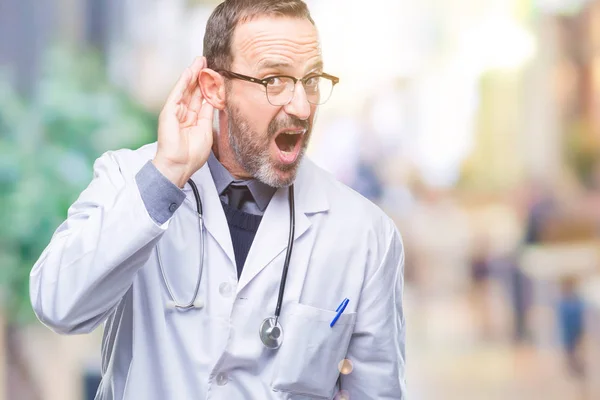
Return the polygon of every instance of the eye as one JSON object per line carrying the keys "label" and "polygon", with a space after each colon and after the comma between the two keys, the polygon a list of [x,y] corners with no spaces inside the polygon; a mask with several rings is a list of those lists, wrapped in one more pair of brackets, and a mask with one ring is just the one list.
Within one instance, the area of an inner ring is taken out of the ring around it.
{"label": "eye", "polygon": [[314,75],[312,76],[306,77],[304,81],[306,86],[311,87],[317,86],[321,77],[318,75]]}
{"label": "eye", "polygon": [[283,85],[285,85],[285,84],[284,80],[281,77],[275,76],[271,77],[264,78],[266,79],[267,85],[275,87]]}

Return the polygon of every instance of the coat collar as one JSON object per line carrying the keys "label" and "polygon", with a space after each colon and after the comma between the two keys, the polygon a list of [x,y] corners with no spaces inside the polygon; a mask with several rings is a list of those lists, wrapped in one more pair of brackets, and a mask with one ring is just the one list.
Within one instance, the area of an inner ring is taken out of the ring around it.
{"label": "coat collar", "polygon": [[[288,188],[283,188],[277,189],[266,210],[250,250],[241,276],[238,285],[238,293],[243,288],[280,254],[286,250],[287,246],[289,226]],[[326,173],[305,156],[301,164],[294,184],[295,198],[295,228],[294,241],[299,238],[311,227],[310,215],[328,211],[330,207],[328,195],[330,180],[324,178]],[[203,206],[203,218],[206,230],[216,240],[235,268],[235,258],[229,229],[216,186],[207,163],[190,177],[197,185]],[[195,210],[195,202],[193,192],[187,183],[183,189],[187,196],[184,202]]]}

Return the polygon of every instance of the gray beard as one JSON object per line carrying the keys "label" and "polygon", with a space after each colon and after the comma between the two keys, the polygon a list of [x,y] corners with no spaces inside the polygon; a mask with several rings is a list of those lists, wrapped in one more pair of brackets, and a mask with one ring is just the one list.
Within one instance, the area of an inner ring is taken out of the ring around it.
{"label": "gray beard", "polygon": [[[242,168],[256,179],[272,187],[286,187],[292,184],[296,177],[299,165],[304,156],[309,141],[312,128],[309,122],[292,117],[292,120],[284,124],[274,120],[269,124],[266,137],[262,137],[260,141],[255,140],[261,136],[250,129],[247,122],[240,117],[238,111],[231,107],[226,108],[228,123],[228,140],[236,161]],[[306,136],[295,163],[275,166],[270,158],[269,145],[276,133],[281,129],[291,126],[306,128]],[[285,180],[280,178],[277,171],[292,172]]]}

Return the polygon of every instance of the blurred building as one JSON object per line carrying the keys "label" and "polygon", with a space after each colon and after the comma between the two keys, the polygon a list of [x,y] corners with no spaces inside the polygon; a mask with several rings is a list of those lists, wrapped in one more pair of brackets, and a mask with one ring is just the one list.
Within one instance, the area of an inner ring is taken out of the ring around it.
{"label": "blurred building", "polygon": [[556,51],[552,66],[555,100],[565,145],[566,157],[576,173],[585,183],[589,184],[596,163],[600,156],[600,1],[595,1],[581,2],[580,7],[564,10],[553,15],[549,25],[553,31],[556,45]]}
{"label": "blurred building", "polygon": [[77,46],[93,46],[103,54],[108,54],[112,46],[122,35],[126,21],[125,2],[114,0],[0,0],[0,37],[4,38],[0,43],[0,67],[7,69],[12,81],[22,92],[30,94],[34,89],[44,68],[45,53],[54,43],[65,42]]}

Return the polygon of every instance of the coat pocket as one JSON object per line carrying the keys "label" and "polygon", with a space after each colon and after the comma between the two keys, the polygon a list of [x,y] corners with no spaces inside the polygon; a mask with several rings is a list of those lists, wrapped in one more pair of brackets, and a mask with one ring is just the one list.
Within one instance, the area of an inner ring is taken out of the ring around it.
{"label": "coat pocket", "polygon": [[276,357],[272,385],[272,390],[294,394],[310,396],[321,399],[330,399],[333,395],[339,373],[338,366],[346,355],[356,319],[356,313],[344,312],[337,321],[334,326],[330,328],[330,323],[336,315],[335,311],[321,309],[301,304],[294,304],[289,306],[288,311],[282,314],[283,341]]}

